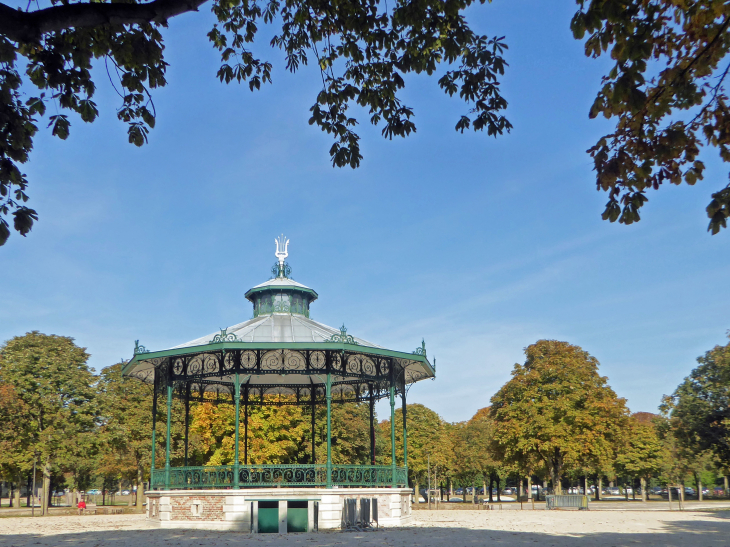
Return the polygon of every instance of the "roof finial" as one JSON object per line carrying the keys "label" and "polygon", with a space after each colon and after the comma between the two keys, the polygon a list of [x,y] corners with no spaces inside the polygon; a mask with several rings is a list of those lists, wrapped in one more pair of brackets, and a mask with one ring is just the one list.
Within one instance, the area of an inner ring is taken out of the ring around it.
{"label": "roof finial", "polygon": [[277,277],[286,277],[285,268],[285,260],[288,256],[288,247],[289,239],[285,238],[286,237],[282,234],[275,240],[276,246],[276,251],[275,255],[278,259],[279,262],[278,267],[278,273]]}

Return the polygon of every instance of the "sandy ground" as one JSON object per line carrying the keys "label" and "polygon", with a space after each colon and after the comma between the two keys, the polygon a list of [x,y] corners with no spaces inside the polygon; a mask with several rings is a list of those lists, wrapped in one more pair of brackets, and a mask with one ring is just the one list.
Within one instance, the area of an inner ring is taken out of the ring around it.
{"label": "sandy ground", "polygon": [[192,530],[162,530],[147,522],[143,515],[25,518],[0,518],[0,547],[62,546],[97,547],[170,547],[287,546],[438,547],[461,547],[503,545],[559,546],[578,547],[670,546],[694,547],[730,545],[730,512],[647,512],[507,511],[500,512],[452,511],[445,512],[419,511],[411,528],[364,533],[354,532],[329,532],[317,534],[263,535],[251,536],[242,533]]}

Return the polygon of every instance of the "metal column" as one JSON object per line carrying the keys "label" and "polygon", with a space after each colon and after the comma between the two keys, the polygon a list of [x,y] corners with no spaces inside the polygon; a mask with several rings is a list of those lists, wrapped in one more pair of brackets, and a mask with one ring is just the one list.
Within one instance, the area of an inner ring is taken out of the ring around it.
{"label": "metal column", "polygon": [[151,455],[150,478],[150,485],[149,489],[152,490],[154,477],[156,445],[156,432],[157,410],[157,399],[158,393],[157,393],[159,378],[158,370],[155,368],[153,380],[153,392],[152,415],[152,440]]}
{"label": "metal column", "polygon": [[374,416],[374,397],[373,388],[372,384],[369,384],[369,392],[370,432],[370,455],[371,465],[375,465],[375,439]]}
{"label": "metal column", "polygon": [[331,401],[332,397],[331,390],[331,374],[328,372],[326,382],[326,407],[327,417],[326,421],[327,429],[327,454],[326,469],[327,475],[326,484],[327,488],[332,488],[332,472],[331,449]]}
{"label": "metal column", "polygon": [[407,442],[407,414],[406,395],[405,382],[402,389],[402,406],[403,428],[403,440],[404,462],[404,466],[407,470],[408,463]]}
{"label": "metal column", "polygon": [[316,389],[312,381],[311,394],[311,444],[312,442],[311,461],[312,465],[316,464]]}
{"label": "metal column", "polygon": [[391,440],[392,462],[392,482],[395,487],[396,481],[396,455],[395,432],[395,388],[393,383],[392,372],[391,370],[391,381],[389,389],[390,395],[390,402],[391,414],[390,418],[391,430]]}
{"label": "metal column", "polygon": [[167,421],[166,444],[165,474],[165,487],[168,491],[170,487],[170,456],[171,434],[171,420],[172,398],[173,387],[168,373],[167,388]]}
{"label": "metal column", "polygon": [[190,394],[190,384],[186,382],[185,387],[185,425],[184,448],[184,465],[186,468],[189,464],[189,418],[190,408],[189,404]]}
{"label": "metal column", "polygon": [[239,437],[240,415],[240,380],[239,373],[236,371],[235,378],[235,384],[234,388],[235,392],[235,424],[234,457],[234,474],[233,489],[239,489],[239,479],[240,481],[239,472],[240,468],[239,453]]}
{"label": "metal column", "polygon": [[244,390],[244,465],[248,465],[248,411],[249,389],[248,380]]}

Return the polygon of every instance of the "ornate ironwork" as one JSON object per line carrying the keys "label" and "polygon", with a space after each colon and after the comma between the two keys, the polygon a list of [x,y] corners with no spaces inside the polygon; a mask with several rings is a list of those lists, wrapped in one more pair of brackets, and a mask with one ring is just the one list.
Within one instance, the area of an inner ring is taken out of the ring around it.
{"label": "ornate ironwork", "polygon": [[281,277],[290,278],[292,270],[290,266],[286,261],[282,264],[278,262],[273,265],[271,269],[272,277],[275,278]]}
{"label": "ornate ironwork", "polygon": [[349,344],[358,345],[353,336],[347,334],[347,329],[343,323],[339,334],[334,334],[325,342],[330,342],[345,343]]}
{"label": "ornate ironwork", "polygon": [[[239,487],[286,486],[307,486],[314,487],[327,485],[327,466],[323,464],[281,464],[279,465],[239,465]],[[233,466],[177,467],[154,469],[152,488],[186,489],[229,488],[234,484],[235,470]],[[407,487],[407,469],[403,467],[368,465],[344,465],[332,464],[330,474],[331,484],[338,486],[367,486],[371,487],[386,486]]]}
{"label": "ornate ironwork", "polygon": [[412,354],[426,357],[426,353],[425,340],[422,340],[422,345],[414,351],[413,350]]}
{"label": "ornate ironwork", "polygon": [[145,348],[146,347],[139,344],[139,340],[136,340],[135,342],[134,355],[146,353],[150,353],[150,351]]}
{"label": "ornate ironwork", "polygon": [[227,328],[225,329],[221,329],[220,333],[215,335],[211,341],[209,341],[209,345],[210,344],[225,342],[242,342],[235,334],[231,333],[227,333]]}

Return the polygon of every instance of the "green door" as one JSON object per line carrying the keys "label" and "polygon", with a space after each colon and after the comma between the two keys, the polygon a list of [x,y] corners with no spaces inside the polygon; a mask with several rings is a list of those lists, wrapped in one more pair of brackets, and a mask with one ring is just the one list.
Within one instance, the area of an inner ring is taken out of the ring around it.
{"label": "green door", "polygon": [[287,532],[291,533],[296,532],[307,532],[308,524],[308,501],[287,501]]}
{"label": "green door", "polygon": [[258,501],[258,533],[279,533],[279,514],[278,501]]}

